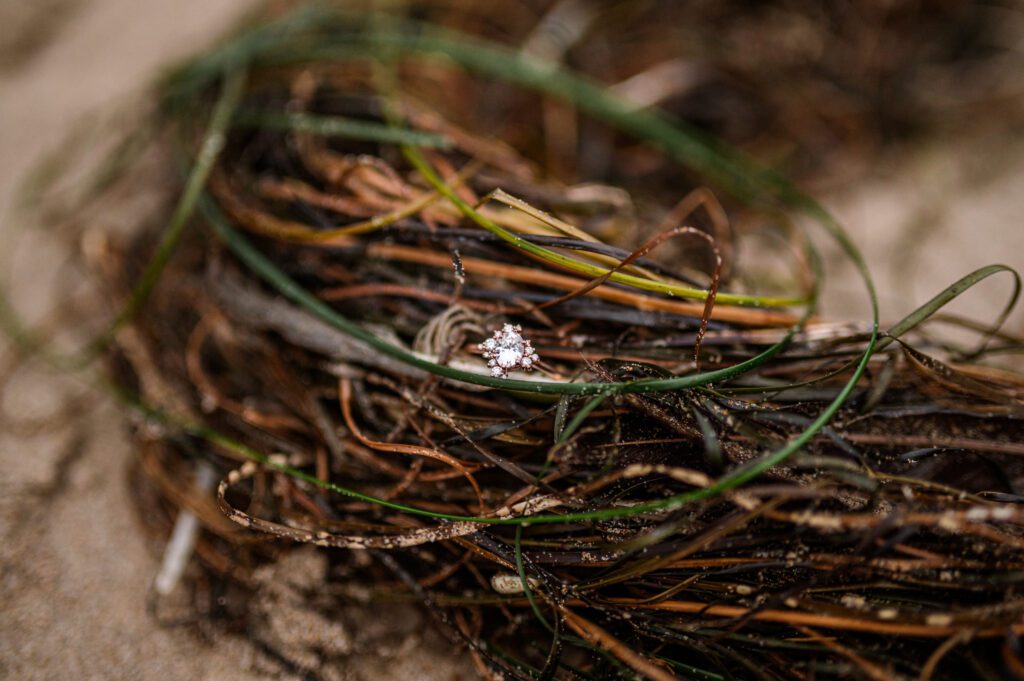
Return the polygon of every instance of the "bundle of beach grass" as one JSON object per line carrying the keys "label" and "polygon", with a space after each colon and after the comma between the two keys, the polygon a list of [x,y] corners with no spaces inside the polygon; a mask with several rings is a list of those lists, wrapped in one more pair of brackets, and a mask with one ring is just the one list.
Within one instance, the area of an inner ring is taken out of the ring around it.
{"label": "bundle of beach grass", "polygon": [[[244,33],[166,80],[160,118],[187,179],[165,232],[143,231],[124,252],[113,280],[129,300],[110,334],[112,372],[120,393],[139,415],[140,503],[153,527],[164,533],[184,510],[202,523],[196,554],[209,582],[238,595],[223,611],[242,619],[255,570],[301,543],[358,551],[333,551],[325,578],[304,596],[325,617],[349,602],[408,600],[424,603],[484,674],[509,678],[1001,678],[1024,669],[1018,638],[1024,631],[1022,501],[1024,380],[984,362],[1021,341],[984,324],[971,348],[939,342],[920,332],[944,305],[1003,267],[972,272],[897,324],[835,324],[814,317],[822,278],[810,229],[833,239],[856,265],[874,309],[874,287],[855,247],[825,210],[782,178],[648,104],[651,92],[680,73],[609,90],[551,60],[565,51],[555,39],[583,23],[587,3],[560,3],[521,51],[508,48],[517,26],[438,4],[421,7],[418,19],[306,9]],[[639,69],[646,57],[626,51],[618,70]],[[196,480],[218,481],[215,502]]]}

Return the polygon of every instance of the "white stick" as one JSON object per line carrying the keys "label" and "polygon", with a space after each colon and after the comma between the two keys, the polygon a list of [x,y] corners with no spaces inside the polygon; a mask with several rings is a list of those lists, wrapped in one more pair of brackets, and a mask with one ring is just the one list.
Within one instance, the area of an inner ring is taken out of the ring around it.
{"label": "white stick", "polygon": [[[194,548],[199,526],[198,518],[189,509],[183,509],[178,516],[171,537],[165,550],[161,567],[154,581],[154,588],[159,595],[165,596],[171,593],[179,582]],[[198,491],[205,494],[211,492],[217,479],[216,471],[207,461],[200,461],[197,467],[195,486]]]}

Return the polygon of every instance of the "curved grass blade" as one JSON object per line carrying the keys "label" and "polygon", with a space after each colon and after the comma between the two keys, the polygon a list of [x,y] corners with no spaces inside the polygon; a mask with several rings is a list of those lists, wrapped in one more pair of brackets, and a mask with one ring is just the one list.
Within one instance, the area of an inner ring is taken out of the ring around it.
{"label": "curved grass blade", "polygon": [[995,264],[980,268],[963,277],[946,288],[927,302],[919,307],[890,328],[884,338],[880,340],[877,346],[879,352],[894,341],[918,326],[946,305],[979,282],[997,273],[1006,272],[1012,275],[1014,282],[1014,288],[1009,300],[995,322],[985,334],[981,347],[983,349],[988,340],[998,332],[1016,305],[1021,293],[1022,283],[1021,275],[1007,265]]}
{"label": "curved grass blade", "polygon": [[236,68],[225,76],[222,93],[214,108],[209,128],[197,157],[189,174],[184,190],[175,207],[167,227],[155,252],[148,263],[131,295],[130,299],[106,332],[94,345],[95,350],[106,345],[119,329],[136,316],[148,298],[179,243],[226,141],[226,132],[243,93],[246,80],[246,70]]}
{"label": "curved grass blade", "polygon": [[754,357],[732,366],[708,372],[663,379],[645,379],[631,382],[609,383],[598,382],[586,383],[539,381],[494,377],[462,370],[429,361],[378,338],[357,324],[346,318],[291,279],[227,222],[210,197],[206,196],[200,203],[200,209],[215,232],[243,263],[278,291],[330,325],[383,353],[408,364],[445,378],[498,389],[531,393],[594,395],[605,392],[610,393],[654,392],[695,387],[731,379],[764,364],[784,348],[794,332],[795,327],[780,341]]}
{"label": "curved grass blade", "polygon": [[282,112],[242,110],[235,115],[233,122],[235,126],[256,128],[272,130],[308,133],[324,137],[333,137],[428,148],[447,149],[451,147],[451,141],[444,136],[432,133],[399,128],[371,121],[365,121],[337,116],[327,116],[304,113],[286,113]]}
{"label": "curved grass blade", "polygon": [[[480,226],[518,249],[561,267],[593,277],[606,277],[612,281],[628,285],[638,289],[661,293],[672,296],[704,300],[709,298],[709,291],[654,280],[608,269],[572,258],[534,243],[500,226],[465,202],[436,172],[417,149],[403,146],[403,153],[409,161],[427,180],[433,187],[453,204],[467,217]],[[718,292],[716,299],[718,303],[758,307],[788,307],[807,304],[807,300],[797,297],[754,296],[750,295]]]}

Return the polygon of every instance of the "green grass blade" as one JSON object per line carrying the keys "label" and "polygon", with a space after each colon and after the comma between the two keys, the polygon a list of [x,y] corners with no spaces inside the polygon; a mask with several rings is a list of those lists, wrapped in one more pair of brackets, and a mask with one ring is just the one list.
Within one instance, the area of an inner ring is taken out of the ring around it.
{"label": "green grass blade", "polygon": [[245,69],[237,69],[225,77],[222,93],[214,108],[208,130],[183,190],[157,248],[144,270],[127,303],[115,319],[108,330],[94,345],[95,350],[104,347],[118,330],[135,317],[148,299],[157,282],[179,243],[226,142],[226,136],[233,115],[243,94],[246,77]]}
{"label": "green grass blade", "polygon": [[242,110],[235,115],[233,122],[234,126],[307,133],[330,138],[342,138],[408,146],[447,149],[451,147],[451,140],[439,134],[396,128],[386,124],[334,116],[328,116],[303,113],[286,113],[282,112]]}

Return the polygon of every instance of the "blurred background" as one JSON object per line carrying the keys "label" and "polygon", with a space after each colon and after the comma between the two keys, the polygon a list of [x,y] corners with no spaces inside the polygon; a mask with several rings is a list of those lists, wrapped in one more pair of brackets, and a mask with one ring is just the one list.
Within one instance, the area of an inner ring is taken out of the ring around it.
{"label": "blurred background", "polygon": [[[778,168],[832,209],[863,251],[879,286],[883,319],[896,320],[957,278],[996,261],[1024,270],[1024,4],[1017,2],[744,2],[454,1],[429,3],[435,12],[459,12],[465,27],[581,69],[642,106],[657,105]],[[127,446],[119,414],[78,380],[26,362],[5,344],[0,364],[5,380],[0,407],[0,672],[10,678],[246,678],[287,675],[239,637],[175,626],[147,611],[147,596],[161,550],[143,538],[131,513]],[[46,322],[57,305],[82,284],[59,245],[46,238],[46,211],[25,208],[25,185],[44,159],[66,159],[62,182],[74,187],[74,167],[96,165],[117,126],[137,124],[150,83],[167,67],[206,48],[247,15],[266,11],[267,4],[243,0],[0,0],[0,241],[5,281],[17,312],[30,322]],[[420,652],[402,657],[408,673],[392,666],[380,677],[384,656],[374,653],[352,667],[366,678],[448,678],[466,672],[437,646],[424,646],[414,613],[388,644]],[[89,216],[106,227],[132,229],[164,205],[158,169],[133,194]],[[547,172],[569,183],[607,174],[598,153],[577,147],[567,132],[542,150]],[[859,284],[841,258],[826,251],[829,274],[824,316],[863,320],[866,310]],[[956,302],[951,310],[985,322],[996,318],[1011,289],[1008,276],[986,282]],[[539,111],[536,124],[574,130],[563,109]],[[1008,332],[1024,335],[1024,314],[1018,309],[1008,322]]]}

